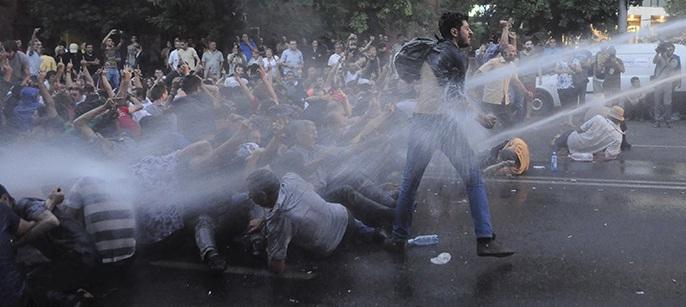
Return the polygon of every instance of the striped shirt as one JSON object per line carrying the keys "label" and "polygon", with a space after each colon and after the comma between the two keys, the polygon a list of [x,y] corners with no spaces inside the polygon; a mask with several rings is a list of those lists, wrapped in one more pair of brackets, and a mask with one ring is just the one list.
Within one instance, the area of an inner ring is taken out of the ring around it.
{"label": "striped shirt", "polygon": [[114,194],[104,189],[107,185],[104,181],[92,178],[82,178],[76,182],[67,195],[65,202],[66,206],[73,209],[83,209],[84,223],[87,231],[93,238],[99,255],[103,263],[110,263],[119,261],[129,258],[134,255],[136,242],[135,237],[135,218],[132,203],[116,198]]}

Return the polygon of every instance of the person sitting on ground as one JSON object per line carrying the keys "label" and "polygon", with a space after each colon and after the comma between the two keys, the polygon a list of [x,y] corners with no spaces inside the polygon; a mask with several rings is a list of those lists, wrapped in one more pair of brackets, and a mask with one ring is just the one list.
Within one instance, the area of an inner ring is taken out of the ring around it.
{"label": "person sitting on ground", "polygon": [[327,202],[316,193],[311,185],[294,173],[288,173],[280,179],[270,171],[263,168],[250,174],[247,178],[250,199],[260,206],[269,210],[264,220],[259,219],[250,221],[249,232],[255,232],[264,227],[267,241],[267,252],[269,269],[280,274],[286,267],[286,257],[290,243],[307,251],[324,256],[330,255],[342,242],[351,237],[356,237],[368,242],[383,243],[387,237],[382,230],[369,227],[358,220],[341,204]]}
{"label": "person sitting on ground", "polygon": [[614,106],[607,112],[606,116],[596,115],[582,125],[576,130],[572,130],[557,136],[553,139],[553,146],[555,151],[565,148],[574,156],[577,154],[589,154],[594,155],[602,153],[601,160],[609,160],[616,159],[621,152],[621,146],[624,133],[620,127],[624,119],[624,109],[618,106]]}
{"label": "person sitting on ground", "polygon": [[381,190],[370,180],[356,172],[352,174],[348,172],[332,172],[335,168],[336,163],[340,163],[340,154],[346,151],[344,147],[324,146],[317,143],[317,129],[313,122],[306,120],[291,121],[292,133],[295,144],[275,161],[273,165],[279,174],[284,174],[288,172],[294,172],[306,178],[308,182],[314,185],[315,189],[326,201],[340,203],[350,210],[364,222],[371,225],[382,225],[391,221],[393,217],[394,200],[388,194]]}
{"label": "person sitting on ground", "polygon": [[[647,118],[646,114],[649,112],[647,112],[646,91],[640,91],[633,94],[627,96],[624,105],[627,120],[634,119],[643,120]],[[631,78],[631,91],[638,91],[641,87],[640,79],[636,76]]]}
{"label": "person sitting on ground", "polygon": [[530,157],[527,143],[520,138],[513,138],[513,139],[505,141],[491,149],[488,154],[482,162],[483,172],[486,174],[513,175],[522,175],[528,170],[530,163]]}

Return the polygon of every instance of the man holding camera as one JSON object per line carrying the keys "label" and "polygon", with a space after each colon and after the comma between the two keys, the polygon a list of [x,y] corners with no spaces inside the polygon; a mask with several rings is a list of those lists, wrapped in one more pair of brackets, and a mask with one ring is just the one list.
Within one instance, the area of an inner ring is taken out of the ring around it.
{"label": "man holding camera", "polygon": [[[680,59],[674,52],[675,48],[672,43],[660,43],[656,49],[656,54],[652,62],[656,65],[653,79],[657,82],[674,76],[680,73],[681,66]],[[666,127],[671,128],[670,122],[672,114],[672,97],[675,86],[679,84],[678,78],[675,82],[666,82],[656,87],[655,94],[654,121],[654,127],[659,128],[662,122]]]}

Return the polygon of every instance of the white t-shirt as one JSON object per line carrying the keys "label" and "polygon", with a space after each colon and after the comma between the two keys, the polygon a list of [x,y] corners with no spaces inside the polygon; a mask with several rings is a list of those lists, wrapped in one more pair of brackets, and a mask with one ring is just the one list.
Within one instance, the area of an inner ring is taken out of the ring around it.
{"label": "white t-shirt", "polygon": [[168,64],[171,66],[172,70],[176,70],[178,67],[180,60],[180,58],[178,54],[178,49],[174,49],[170,54],[168,58]]}
{"label": "white t-shirt", "polygon": [[279,58],[278,56],[274,56],[271,58],[266,58],[266,57],[262,59],[262,65],[267,73],[269,73],[276,68]]}
{"label": "white t-shirt", "polygon": [[570,134],[567,140],[567,143],[570,153],[589,153],[593,154],[605,151],[605,157],[612,157],[621,153],[621,146],[623,133],[618,125],[601,115],[596,115],[581,126],[582,133],[575,131]]}
{"label": "white t-shirt", "polygon": [[342,56],[337,53],[335,53],[331,55],[328,60],[328,66],[333,67],[337,65],[342,57]]}

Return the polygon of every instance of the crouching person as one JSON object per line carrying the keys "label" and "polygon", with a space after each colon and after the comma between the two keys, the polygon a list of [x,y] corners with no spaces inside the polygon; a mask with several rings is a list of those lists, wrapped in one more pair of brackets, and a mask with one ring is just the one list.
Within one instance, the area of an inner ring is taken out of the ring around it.
{"label": "crouching person", "polygon": [[314,191],[313,186],[294,173],[287,173],[280,179],[269,170],[261,169],[249,174],[247,181],[249,192],[249,197],[258,205],[269,210],[264,221],[250,221],[251,231],[257,231],[263,224],[266,235],[268,262],[270,270],[279,273],[284,271],[286,267],[287,250],[291,243],[307,251],[323,256],[329,255],[338,247],[345,237],[356,237],[368,242],[382,243],[387,237],[382,230],[369,227],[353,217],[351,213],[341,204],[327,202]]}
{"label": "crouching person", "polygon": [[612,160],[617,158],[621,152],[622,144],[624,140],[624,131],[621,127],[624,121],[624,110],[618,106],[613,106],[604,116],[600,115],[596,115],[582,125],[576,130],[571,130],[555,137],[552,142],[553,150],[558,151],[564,148],[568,150],[573,160],[585,161],[594,159],[605,160]]}
{"label": "crouching person", "polygon": [[513,138],[513,139],[504,141],[504,142],[490,149],[488,153],[484,155],[481,161],[481,166],[483,169],[483,173],[489,175],[506,175],[521,176],[528,170],[530,163],[530,156],[528,146],[525,141],[519,138]]}

